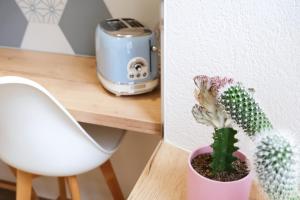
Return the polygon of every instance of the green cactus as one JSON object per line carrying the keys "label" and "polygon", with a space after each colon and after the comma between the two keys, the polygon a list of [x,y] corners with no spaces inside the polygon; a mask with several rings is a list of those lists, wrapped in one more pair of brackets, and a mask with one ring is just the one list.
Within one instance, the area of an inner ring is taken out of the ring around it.
{"label": "green cactus", "polygon": [[263,135],[256,141],[255,160],[255,166],[258,178],[261,184],[265,191],[269,196],[273,200],[300,200],[299,195],[297,191],[297,180],[296,163],[295,159],[297,155],[290,143],[286,138],[282,136],[280,132],[271,131]]}
{"label": "green cactus", "polygon": [[223,128],[219,129],[216,129],[213,136],[214,141],[212,145],[211,146],[213,149],[212,158],[212,162],[210,166],[212,170],[213,173],[216,174],[220,172],[228,171],[232,171],[233,169],[232,164],[237,158],[233,156],[233,153],[238,150],[238,147],[234,146],[237,141],[239,141],[234,137],[237,133],[237,131],[231,128]]}
{"label": "green cactus", "polygon": [[266,130],[272,129],[272,126],[269,120],[265,114],[259,106],[251,96],[248,91],[239,84],[231,86],[221,93],[219,97],[219,102],[223,105],[225,110],[237,124],[243,128],[243,129],[250,137],[255,135],[257,133]]}

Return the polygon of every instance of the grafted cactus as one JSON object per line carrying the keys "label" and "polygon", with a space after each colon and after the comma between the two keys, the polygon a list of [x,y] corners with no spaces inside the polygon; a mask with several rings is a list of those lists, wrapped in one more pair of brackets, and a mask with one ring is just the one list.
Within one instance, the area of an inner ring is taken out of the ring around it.
{"label": "grafted cactus", "polygon": [[251,137],[260,132],[271,129],[272,127],[271,123],[257,103],[255,101],[247,89],[246,89],[240,84],[235,84],[228,87],[219,94],[219,102],[223,105],[225,110],[238,125],[242,127],[245,132]]}
{"label": "grafted cactus", "polygon": [[298,200],[300,199],[299,195],[297,191],[297,172],[296,157],[298,156],[294,146],[292,146],[290,141],[278,131],[270,131],[262,134],[255,140],[256,146],[255,154],[255,158],[254,158],[257,175],[262,186],[266,192],[272,200]]}
{"label": "grafted cactus", "polygon": [[195,91],[195,97],[198,102],[192,109],[192,113],[197,122],[207,125],[213,126],[215,130],[213,137],[214,142],[211,146],[213,149],[212,157],[212,161],[210,165],[213,175],[222,172],[230,172],[233,168],[232,164],[236,159],[233,154],[238,148],[234,146],[237,141],[235,137],[237,131],[231,128],[231,120],[228,116],[223,110],[217,102],[216,96],[218,93],[219,89],[232,82],[232,79],[223,78],[217,77],[198,76],[193,79],[197,87]]}
{"label": "grafted cactus", "polygon": [[[199,104],[197,104],[193,107],[192,112],[196,120],[200,123],[211,125],[215,128],[214,143],[212,143],[214,159],[211,165],[214,171],[221,170],[230,170],[230,164],[235,159],[231,157],[233,152],[238,149],[233,144],[237,141],[234,137],[235,133],[231,131],[221,131],[224,130],[231,130],[232,121],[236,122],[255,143],[255,150],[254,157],[255,167],[260,183],[270,198],[272,200],[300,200],[300,196],[297,187],[298,160],[295,159],[299,157],[297,149],[286,136],[286,134],[274,130],[272,125],[266,115],[254,99],[248,90],[243,87],[240,83],[234,83],[232,79],[216,77],[198,76],[194,78],[197,88],[195,92],[195,96]],[[227,148],[226,152],[223,148]],[[222,155],[222,151],[226,153]]]}

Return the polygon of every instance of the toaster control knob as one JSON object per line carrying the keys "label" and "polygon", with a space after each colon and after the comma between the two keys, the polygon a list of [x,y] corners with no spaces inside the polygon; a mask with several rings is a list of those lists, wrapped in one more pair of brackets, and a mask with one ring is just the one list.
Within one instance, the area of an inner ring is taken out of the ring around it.
{"label": "toaster control knob", "polygon": [[138,63],[134,65],[135,70],[140,72],[142,69],[142,64]]}

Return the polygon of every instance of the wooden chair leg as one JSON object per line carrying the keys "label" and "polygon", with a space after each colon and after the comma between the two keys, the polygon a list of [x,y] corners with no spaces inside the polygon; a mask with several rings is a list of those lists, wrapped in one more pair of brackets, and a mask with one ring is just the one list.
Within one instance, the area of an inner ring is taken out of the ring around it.
{"label": "wooden chair leg", "polygon": [[72,198],[72,200],[80,200],[80,194],[78,182],[76,176],[69,176],[71,177],[67,177],[67,179],[70,190]]}
{"label": "wooden chair leg", "polygon": [[66,187],[65,183],[65,179],[64,177],[60,177],[58,178],[59,192],[59,196],[58,200],[67,200]]}
{"label": "wooden chair leg", "polygon": [[111,163],[110,160],[109,160],[100,166],[100,168],[105,178],[107,184],[110,190],[114,200],[124,200],[124,197],[121,190],[120,186],[118,182],[115,174]]}
{"label": "wooden chair leg", "polygon": [[[31,200],[38,200],[38,197],[36,193],[32,187],[32,191]],[[17,175],[17,170],[14,168],[10,166],[8,166],[13,174],[14,174],[16,178]]]}
{"label": "wooden chair leg", "polygon": [[32,185],[32,178],[33,178],[32,174],[19,170],[17,170],[17,187],[16,196],[16,200],[29,200],[31,199]]}

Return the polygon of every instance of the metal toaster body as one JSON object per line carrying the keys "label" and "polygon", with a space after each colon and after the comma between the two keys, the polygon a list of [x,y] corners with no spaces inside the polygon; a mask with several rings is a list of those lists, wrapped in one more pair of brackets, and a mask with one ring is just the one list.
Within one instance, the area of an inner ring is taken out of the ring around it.
{"label": "metal toaster body", "polygon": [[96,33],[96,52],[98,77],[106,89],[118,95],[128,95],[144,93],[152,90],[158,85],[158,71],[157,62],[158,56],[156,50],[155,37],[153,32],[142,25],[142,24],[135,20],[130,18],[123,18],[121,19],[109,19],[102,22],[97,26]]}

